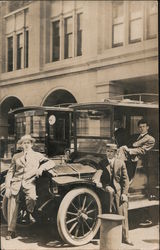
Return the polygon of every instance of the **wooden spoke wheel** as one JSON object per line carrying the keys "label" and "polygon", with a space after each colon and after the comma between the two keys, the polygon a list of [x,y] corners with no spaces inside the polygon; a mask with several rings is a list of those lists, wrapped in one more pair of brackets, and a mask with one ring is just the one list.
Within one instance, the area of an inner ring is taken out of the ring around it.
{"label": "wooden spoke wheel", "polygon": [[100,220],[97,219],[98,214],[102,213],[101,204],[99,198],[95,192],[87,188],[79,188],[72,190],[66,194],[61,203],[59,209],[57,217],[57,224],[59,233],[62,239],[66,242],[72,245],[76,246],[86,244],[92,240],[98,231],[100,226]]}

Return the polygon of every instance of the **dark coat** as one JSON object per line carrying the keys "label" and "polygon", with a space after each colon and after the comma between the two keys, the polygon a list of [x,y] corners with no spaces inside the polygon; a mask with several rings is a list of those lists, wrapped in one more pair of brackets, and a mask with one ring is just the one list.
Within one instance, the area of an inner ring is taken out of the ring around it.
{"label": "dark coat", "polygon": [[113,165],[113,183],[111,183],[112,181],[112,174],[111,167],[108,161],[105,162],[107,162],[107,166],[105,166],[101,164],[101,168],[103,171],[101,178],[101,181],[104,188],[107,186],[105,185],[113,185],[113,189],[114,188],[116,193],[127,194],[128,192],[129,185],[129,181],[126,167],[125,163],[122,160],[115,158]]}

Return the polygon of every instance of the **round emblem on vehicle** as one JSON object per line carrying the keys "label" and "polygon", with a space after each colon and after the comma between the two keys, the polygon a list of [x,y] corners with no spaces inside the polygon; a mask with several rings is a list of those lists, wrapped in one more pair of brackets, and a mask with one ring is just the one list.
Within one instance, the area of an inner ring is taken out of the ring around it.
{"label": "round emblem on vehicle", "polygon": [[52,114],[49,118],[49,120],[48,120],[50,125],[53,125],[56,121],[56,117],[53,115]]}

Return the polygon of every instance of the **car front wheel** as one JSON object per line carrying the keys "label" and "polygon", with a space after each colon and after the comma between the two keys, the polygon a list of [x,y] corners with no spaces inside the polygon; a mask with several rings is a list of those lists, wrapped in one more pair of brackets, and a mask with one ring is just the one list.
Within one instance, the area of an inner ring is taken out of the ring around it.
{"label": "car front wheel", "polygon": [[70,191],[66,194],[61,203],[58,211],[57,222],[58,230],[61,237],[65,242],[71,245],[77,246],[86,244],[92,240],[98,231],[100,226],[100,220],[98,220],[97,216],[102,213],[101,204],[98,195],[93,191],[88,188],[78,188]]}

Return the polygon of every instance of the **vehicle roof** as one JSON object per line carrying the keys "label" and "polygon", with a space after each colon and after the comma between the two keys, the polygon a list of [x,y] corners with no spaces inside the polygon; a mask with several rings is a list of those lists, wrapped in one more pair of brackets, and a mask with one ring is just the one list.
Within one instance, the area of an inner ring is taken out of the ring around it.
{"label": "vehicle roof", "polygon": [[50,111],[54,111],[71,112],[72,110],[72,109],[68,107],[52,106],[28,106],[24,107],[20,107],[13,110],[11,110],[10,109],[9,114],[14,114],[27,111],[37,110]]}
{"label": "vehicle roof", "polygon": [[117,106],[122,107],[133,107],[138,108],[136,107],[143,108],[158,109],[158,104],[144,104],[140,103],[142,104],[134,103],[119,103],[115,102],[111,103],[103,102],[92,102],[88,103],[83,103],[75,104],[71,106],[70,107],[76,110],[85,109],[99,108],[106,109],[109,107]]}
{"label": "vehicle roof", "polygon": [[[131,94],[127,95],[115,96],[111,98],[105,99],[103,101],[99,102],[92,102],[86,103],[72,104],[70,107],[76,110],[85,109],[89,109],[98,108],[107,109],[107,108],[115,106],[120,107],[130,107],[141,108],[158,109],[158,96],[157,94],[153,94],[142,93],[138,94]],[[139,97],[138,98],[138,99],[135,98]]]}

